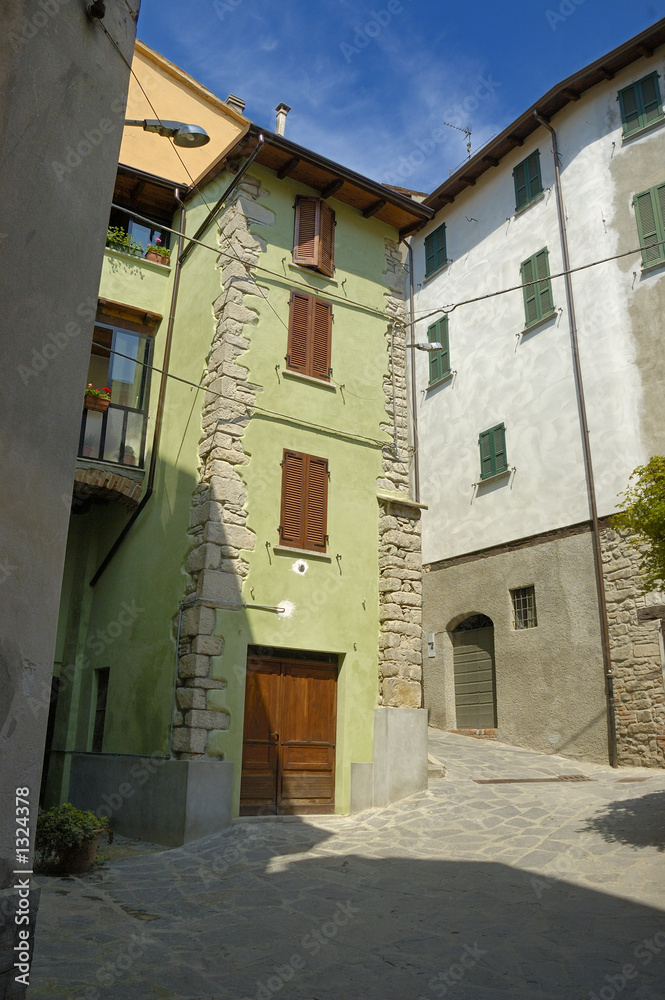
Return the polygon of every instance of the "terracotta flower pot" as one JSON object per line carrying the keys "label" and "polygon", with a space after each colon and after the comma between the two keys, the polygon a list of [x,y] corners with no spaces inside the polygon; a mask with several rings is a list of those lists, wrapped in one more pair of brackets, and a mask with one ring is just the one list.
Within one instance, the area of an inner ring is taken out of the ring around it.
{"label": "terracotta flower pot", "polygon": [[104,412],[108,409],[110,403],[110,399],[96,396],[87,393],[84,397],[84,404],[86,409]]}
{"label": "terracotta flower pot", "polygon": [[69,849],[61,858],[58,867],[59,871],[70,874],[78,874],[86,872],[92,868],[100,838],[103,831],[99,830],[93,838],[80,846]]}
{"label": "terracotta flower pot", "polygon": [[169,266],[170,262],[169,258],[154,251],[147,251],[145,255],[145,259],[168,266]]}

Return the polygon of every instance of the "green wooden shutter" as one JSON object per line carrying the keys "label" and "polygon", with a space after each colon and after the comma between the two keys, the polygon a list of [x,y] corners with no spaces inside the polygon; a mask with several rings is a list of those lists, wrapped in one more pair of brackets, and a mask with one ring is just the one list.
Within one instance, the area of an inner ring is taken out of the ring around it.
{"label": "green wooden shutter", "polygon": [[640,114],[638,102],[638,85],[634,84],[629,87],[619,92],[619,99],[622,119],[624,135],[628,135],[640,128]]}
{"label": "green wooden shutter", "polygon": [[526,160],[527,178],[529,185],[529,192],[530,200],[532,200],[542,193],[542,184],[540,162],[539,150],[537,150]]}
{"label": "green wooden shutter", "polygon": [[527,329],[552,313],[554,309],[551,282],[549,275],[548,250],[546,247],[521,264],[521,269],[525,310],[525,324]]}
{"label": "green wooden shutter", "polygon": [[481,469],[481,479],[489,478],[493,473],[492,440],[492,431],[484,431],[479,436],[480,457]]}
{"label": "green wooden shutter", "polygon": [[537,321],[538,317],[538,305],[537,286],[530,283],[535,281],[534,263],[532,257],[521,264],[521,274],[523,286],[525,313],[525,322],[527,327]]}
{"label": "green wooden shutter", "polygon": [[481,473],[481,480],[487,479],[494,475],[506,471],[508,467],[505,434],[505,426],[503,423],[480,433],[479,438]]}
{"label": "green wooden shutter", "polygon": [[643,125],[646,126],[663,117],[663,112],[660,95],[657,73],[654,73],[640,81],[641,88],[642,114]]}
{"label": "green wooden shutter", "polygon": [[634,202],[638,232],[642,251],[642,261],[644,267],[665,260],[665,243],[661,242],[665,239],[665,184],[641,193],[634,197]]}
{"label": "green wooden shutter", "polygon": [[553,300],[551,284],[549,277],[548,252],[546,248],[535,255],[535,265],[534,269],[538,279],[545,279],[537,286],[538,294],[539,315],[541,319],[553,311]]}
{"label": "green wooden shutter", "polygon": [[429,354],[429,385],[437,382],[450,372],[448,319],[446,315],[428,328],[428,343],[440,342],[443,346],[442,350],[434,351]]}
{"label": "green wooden shutter", "polygon": [[536,198],[542,191],[539,150],[537,150],[515,167],[513,173],[515,187],[516,211],[524,207]]}
{"label": "green wooden shutter", "polygon": [[517,165],[513,171],[513,175],[515,188],[516,212],[526,205],[529,200],[528,191],[527,176],[526,161]]}
{"label": "green wooden shutter", "polygon": [[492,430],[493,438],[494,468],[495,474],[504,471],[508,468],[505,438],[505,427],[502,423]]}
{"label": "green wooden shutter", "polygon": [[627,136],[663,118],[663,110],[657,71],[619,92],[619,97],[623,126],[624,135]]}
{"label": "green wooden shutter", "polygon": [[447,259],[446,254],[446,228],[445,223],[425,238],[425,254],[426,262],[425,275],[426,277],[438,270],[445,265]]}

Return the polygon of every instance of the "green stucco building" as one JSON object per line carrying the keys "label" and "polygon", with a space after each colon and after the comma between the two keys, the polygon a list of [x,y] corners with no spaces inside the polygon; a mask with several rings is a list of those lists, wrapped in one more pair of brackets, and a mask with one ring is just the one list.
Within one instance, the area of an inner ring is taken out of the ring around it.
{"label": "green stucco building", "polygon": [[125,164],[119,168],[112,220],[141,242],[171,247],[161,264],[110,246],[105,256],[88,382],[111,391],[107,410],[84,408],[63,590],[44,783],[46,804],[65,799],[111,814],[118,831],[175,844],[212,831],[237,814],[343,812],[392,800],[426,784],[426,726],[421,693],[421,606],[420,505],[411,500],[406,371],[410,334],[404,302],[405,266],[400,238],[426,222],[432,212],[399,192],[380,186],[275,135],[250,126],[226,156],[188,189]]}

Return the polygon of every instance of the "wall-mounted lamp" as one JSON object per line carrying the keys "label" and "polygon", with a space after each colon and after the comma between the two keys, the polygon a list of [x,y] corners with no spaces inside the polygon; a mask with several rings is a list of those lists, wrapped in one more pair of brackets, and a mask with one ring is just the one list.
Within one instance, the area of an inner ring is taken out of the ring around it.
{"label": "wall-mounted lamp", "polygon": [[124,125],[142,127],[145,131],[156,133],[162,136],[172,138],[175,145],[193,148],[202,146],[210,142],[210,137],[202,127],[175,121],[147,120],[125,120]]}
{"label": "wall-mounted lamp", "polygon": [[407,348],[430,352],[439,350],[443,350],[443,345],[439,342],[418,342],[405,345]]}

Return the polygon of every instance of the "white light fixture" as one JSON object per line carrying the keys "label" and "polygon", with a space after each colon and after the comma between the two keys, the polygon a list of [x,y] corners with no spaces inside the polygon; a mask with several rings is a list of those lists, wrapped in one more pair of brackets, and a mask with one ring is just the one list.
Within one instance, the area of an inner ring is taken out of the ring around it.
{"label": "white light fixture", "polygon": [[145,131],[156,133],[162,136],[172,138],[175,145],[193,148],[203,146],[209,142],[210,138],[204,129],[197,125],[188,124],[176,121],[147,120],[125,120],[124,125],[142,127]]}
{"label": "white light fixture", "polygon": [[417,342],[405,345],[409,348],[429,352],[440,350],[443,350],[443,345],[439,342]]}

